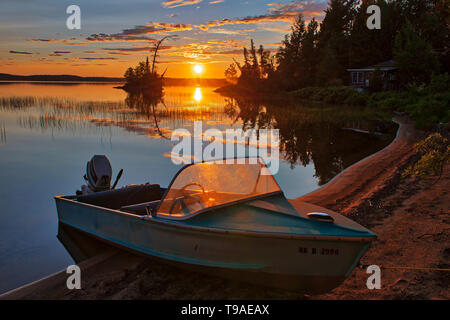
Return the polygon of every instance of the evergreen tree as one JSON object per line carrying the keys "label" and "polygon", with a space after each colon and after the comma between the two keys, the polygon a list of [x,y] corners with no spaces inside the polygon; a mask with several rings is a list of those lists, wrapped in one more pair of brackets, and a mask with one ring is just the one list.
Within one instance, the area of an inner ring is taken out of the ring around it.
{"label": "evergreen tree", "polygon": [[236,63],[233,63],[229,65],[229,67],[225,70],[224,74],[226,79],[229,83],[236,84],[237,80],[237,70],[235,64]]}
{"label": "evergreen tree", "polygon": [[134,84],[136,82],[136,78],[134,73],[134,69],[130,67],[125,71],[124,77],[127,83],[132,84]]}
{"label": "evergreen tree", "polygon": [[305,23],[302,14],[299,14],[295,22],[291,28],[291,33],[285,36],[285,38],[282,43],[282,47],[280,47],[276,56],[278,64],[279,79],[280,78],[282,87],[291,90],[298,88],[300,85],[300,67],[301,61],[300,57],[301,53],[301,45],[306,33]]}
{"label": "evergreen tree", "polygon": [[383,79],[381,70],[378,68],[376,68],[372,75],[370,79],[370,90],[372,93],[379,92],[383,90]]}
{"label": "evergreen tree", "polygon": [[352,28],[352,24],[355,17],[357,0],[331,0],[327,9],[325,17],[321,24],[319,42],[318,44],[321,55],[321,60],[319,68],[324,71],[331,61],[335,59],[339,62],[334,66],[337,78],[344,82],[348,77],[346,70],[349,66],[350,50],[350,37]]}
{"label": "evergreen tree", "polygon": [[299,66],[301,81],[301,87],[312,86],[315,84],[317,75],[318,53],[317,47],[318,31],[318,25],[317,21],[313,18],[307,26],[307,30],[301,42],[300,64]]}
{"label": "evergreen tree", "polygon": [[317,83],[318,86],[331,84],[334,85],[341,85],[342,83],[341,74],[340,70],[342,69],[338,59],[334,50],[330,44],[324,50],[323,54],[321,56],[321,61],[318,68]]}
{"label": "evergreen tree", "polygon": [[[351,32],[350,41],[349,67],[355,68],[366,67],[384,61],[392,59],[392,48],[394,37],[389,35],[389,31],[388,20],[384,17],[388,15],[387,3],[383,0],[362,0],[361,4],[357,9]],[[367,20],[369,16],[367,13],[367,8],[373,4],[378,5],[381,9],[382,26],[380,30],[375,29],[371,30],[367,28]]]}
{"label": "evergreen tree", "polygon": [[[244,48],[244,63],[242,66],[239,62],[235,61],[235,65],[239,68],[241,74],[238,80],[238,84],[248,87],[252,88],[256,88],[262,86],[262,81],[268,78],[269,74],[272,74],[274,70],[273,61],[272,57],[270,55],[270,51],[265,51],[263,45],[259,47],[258,51],[256,50],[253,39],[251,41],[250,51],[246,48]],[[233,73],[232,66],[230,66],[226,71],[226,75]],[[260,57],[258,62],[258,56]]]}
{"label": "evergreen tree", "polygon": [[419,35],[412,24],[408,20],[405,25],[398,34],[395,40],[394,57],[399,69],[399,75],[401,83],[404,86],[414,84],[419,85],[429,83],[432,73],[438,70],[439,66],[438,60],[432,52],[432,46]]}

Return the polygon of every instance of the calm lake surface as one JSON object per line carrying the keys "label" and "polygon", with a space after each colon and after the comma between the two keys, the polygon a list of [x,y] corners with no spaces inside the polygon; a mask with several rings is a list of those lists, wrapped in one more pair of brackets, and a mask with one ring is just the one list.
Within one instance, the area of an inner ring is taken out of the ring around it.
{"label": "calm lake surface", "polygon": [[[73,194],[84,182],[83,177],[87,161],[95,154],[107,154],[112,164],[114,177],[121,168],[125,170],[118,186],[150,182],[167,186],[181,166],[172,164],[170,153],[175,143],[170,140],[172,130],[184,127],[192,133],[194,121],[203,121],[203,129],[216,128],[224,132],[228,128],[256,129],[275,128],[280,130],[280,168],[275,177],[288,198],[295,198],[310,192],[329,181],[348,166],[381,149],[392,141],[396,129],[394,125],[358,115],[340,108],[289,106],[284,103],[268,103],[246,98],[233,99],[220,96],[210,87],[166,87],[163,102],[149,103],[144,97],[127,95],[124,91],[113,88],[114,84],[82,84],[0,83],[0,293],[66,268],[73,260],[56,237],[58,228],[57,214],[53,196]],[[349,128],[378,133],[370,134],[358,132]]]}

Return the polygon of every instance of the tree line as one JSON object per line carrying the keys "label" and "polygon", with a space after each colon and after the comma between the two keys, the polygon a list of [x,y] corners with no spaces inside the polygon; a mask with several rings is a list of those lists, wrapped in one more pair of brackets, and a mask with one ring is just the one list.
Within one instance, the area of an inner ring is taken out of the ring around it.
{"label": "tree line", "polygon": [[[323,19],[320,23],[314,18],[307,23],[300,13],[291,27],[291,32],[285,36],[277,52],[273,54],[262,46],[256,49],[252,39],[249,49],[243,49],[244,60],[241,64],[235,60],[225,71],[225,76],[229,81],[249,89],[272,89],[290,91],[313,86],[340,85],[347,84],[349,80],[348,68],[366,67],[392,59],[396,62],[399,72],[399,80],[402,87],[429,84],[432,75],[448,71],[450,60],[448,56],[449,34],[449,13],[447,0],[330,0]],[[367,29],[367,8],[371,5],[378,5],[381,9],[381,29]]]}

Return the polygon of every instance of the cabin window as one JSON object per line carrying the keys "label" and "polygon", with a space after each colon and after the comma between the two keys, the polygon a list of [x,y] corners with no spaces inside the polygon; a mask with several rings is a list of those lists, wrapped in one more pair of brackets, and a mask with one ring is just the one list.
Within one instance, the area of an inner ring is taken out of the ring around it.
{"label": "cabin window", "polygon": [[253,163],[249,163],[249,159],[244,159],[248,162],[244,164],[236,162],[232,164],[202,163],[191,165],[186,167],[179,172],[162,201],[157,213],[159,215],[177,218],[181,218],[185,216],[190,215],[202,210],[253,197],[280,191],[280,188],[273,177],[269,172],[266,166],[259,162]]}
{"label": "cabin window", "polygon": [[359,84],[364,83],[364,73],[362,72],[352,72],[351,75],[351,80],[353,84]]}
{"label": "cabin window", "polygon": [[364,81],[364,73],[362,72],[358,72],[358,83],[363,83]]}

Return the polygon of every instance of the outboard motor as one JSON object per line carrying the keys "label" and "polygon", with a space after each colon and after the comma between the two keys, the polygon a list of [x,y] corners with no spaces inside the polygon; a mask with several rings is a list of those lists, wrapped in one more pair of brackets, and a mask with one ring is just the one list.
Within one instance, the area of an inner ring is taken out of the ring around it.
{"label": "outboard motor", "polygon": [[115,188],[123,172],[122,168],[119,173],[113,186],[111,187],[112,172],[112,168],[109,159],[104,155],[94,155],[91,160],[87,162],[86,171],[84,178],[87,183],[87,185],[82,186],[82,190],[76,193],[81,194],[85,194],[110,190]]}
{"label": "outboard motor", "polygon": [[94,155],[91,160],[87,162],[86,173],[84,177],[90,189],[95,192],[103,191],[111,189],[112,168],[109,159],[104,155]]}

